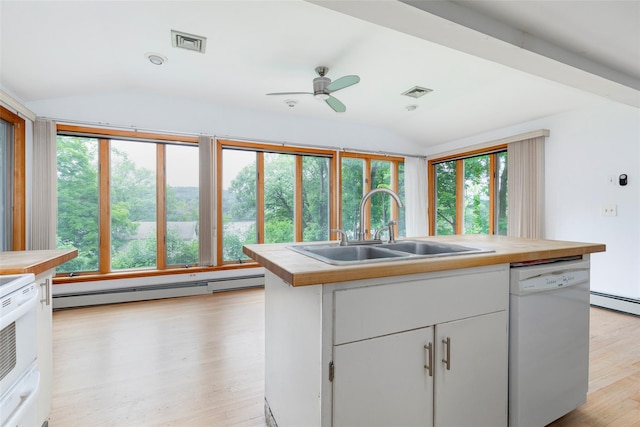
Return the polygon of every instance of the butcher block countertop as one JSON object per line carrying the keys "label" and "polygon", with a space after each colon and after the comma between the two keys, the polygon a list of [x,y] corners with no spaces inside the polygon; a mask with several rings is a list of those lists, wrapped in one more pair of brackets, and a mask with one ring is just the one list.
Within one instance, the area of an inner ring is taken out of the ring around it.
{"label": "butcher block countertop", "polygon": [[78,253],[77,249],[58,249],[54,250],[44,250],[14,251],[0,252],[0,275],[32,273],[37,275],[60,265],[67,261],[77,257]]}
{"label": "butcher block countertop", "polygon": [[[420,240],[456,244],[470,247],[495,250],[494,252],[385,262],[367,263],[356,265],[341,266],[328,264],[286,248],[293,244],[260,244],[244,245],[243,252],[248,256],[292,286],[300,286],[404,275],[508,263],[522,262],[582,255],[605,251],[605,244],[587,243],[534,239],[527,239],[502,236],[480,235],[457,235],[453,236],[434,236],[415,238],[407,238],[407,240]],[[309,245],[314,243],[298,243],[294,245]]]}

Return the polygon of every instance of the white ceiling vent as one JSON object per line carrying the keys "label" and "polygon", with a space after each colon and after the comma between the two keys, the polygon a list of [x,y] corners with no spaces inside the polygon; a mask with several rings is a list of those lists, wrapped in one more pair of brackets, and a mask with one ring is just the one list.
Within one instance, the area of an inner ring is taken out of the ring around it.
{"label": "white ceiling vent", "polygon": [[198,52],[205,53],[206,41],[206,37],[199,36],[195,35],[174,30],[171,30],[172,43],[173,47],[175,47]]}
{"label": "white ceiling vent", "polygon": [[404,95],[409,97],[416,98],[416,99],[421,97],[428,93],[432,92],[434,90],[418,86],[414,86],[414,87],[402,93],[402,95]]}

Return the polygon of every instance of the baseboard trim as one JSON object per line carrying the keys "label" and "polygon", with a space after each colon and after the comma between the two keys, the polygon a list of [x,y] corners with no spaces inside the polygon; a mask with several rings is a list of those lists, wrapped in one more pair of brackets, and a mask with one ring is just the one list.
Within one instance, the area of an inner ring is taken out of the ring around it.
{"label": "baseboard trim", "polygon": [[250,275],[252,276],[237,277],[185,283],[172,283],[115,288],[113,289],[90,291],[53,295],[53,310],[59,309],[86,306],[138,301],[200,295],[230,290],[260,287],[264,287],[264,275]]}
{"label": "baseboard trim", "polygon": [[640,300],[617,296],[596,292],[591,292],[590,301],[591,305],[609,309],[633,315],[640,316]]}

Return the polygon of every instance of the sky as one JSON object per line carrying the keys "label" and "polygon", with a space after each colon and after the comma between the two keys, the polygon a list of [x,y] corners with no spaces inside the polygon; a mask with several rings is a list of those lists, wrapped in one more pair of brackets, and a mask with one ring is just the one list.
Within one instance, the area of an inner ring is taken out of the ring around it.
{"label": "sky", "polygon": [[[173,187],[198,187],[199,176],[198,146],[172,145],[166,145],[167,167],[167,184]],[[112,140],[112,144],[119,150],[127,154],[130,160],[134,161],[137,167],[156,171],[156,144],[152,144],[143,142],[121,141]],[[225,152],[225,161],[223,165],[223,188],[227,189],[235,176],[247,165],[255,161],[255,152],[230,150]]]}

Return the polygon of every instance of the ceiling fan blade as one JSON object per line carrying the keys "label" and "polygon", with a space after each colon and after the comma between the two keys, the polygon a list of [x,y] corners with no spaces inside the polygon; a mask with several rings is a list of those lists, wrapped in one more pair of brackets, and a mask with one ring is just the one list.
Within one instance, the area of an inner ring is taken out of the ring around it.
{"label": "ceiling fan blade", "polygon": [[355,75],[347,75],[349,76],[344,76],[332,82],[327,86],[327,90],[331,91],[331,92],[339,90],[350,86],[358,83],[360,80],[359,76]]}
{"label": "ceiling fan blade", "polygon": [[278,93],[268,93],[265,95],[293,95],[306,94],[315,95],[311,92],[280,92]]}
{"label": "ceiling fan blade", "polygon": [[346,110],[346,106],[340,101],[334,97],[333,96],[329,96],[325,101],[334,111],[339,112],[345,112]]}

